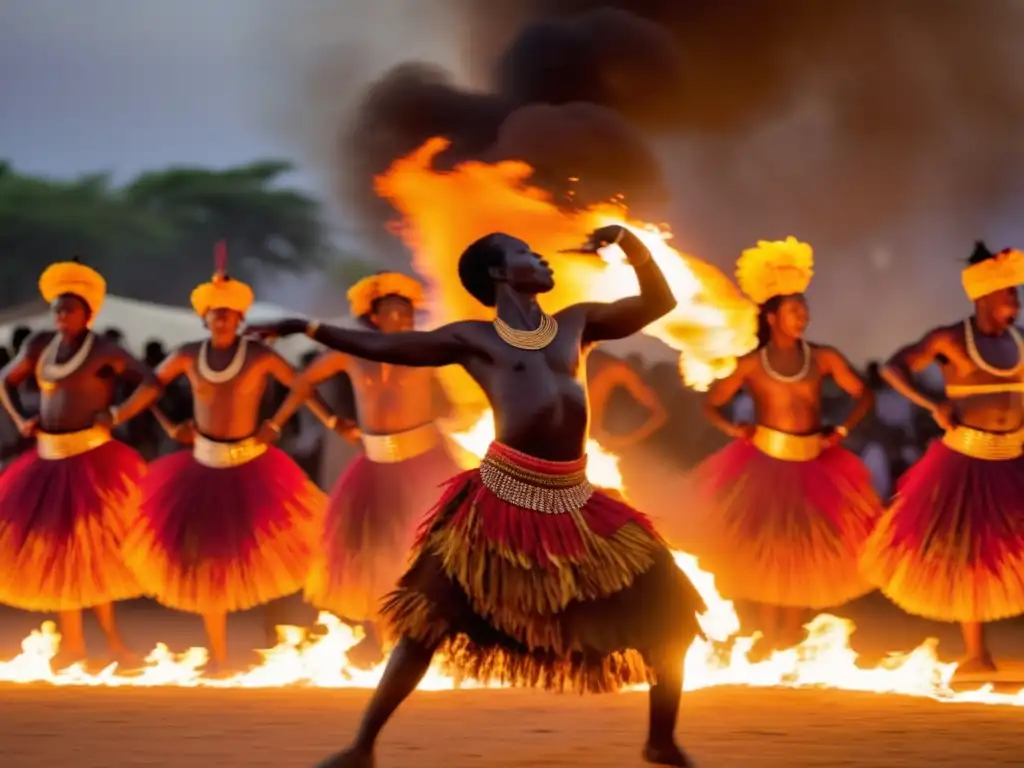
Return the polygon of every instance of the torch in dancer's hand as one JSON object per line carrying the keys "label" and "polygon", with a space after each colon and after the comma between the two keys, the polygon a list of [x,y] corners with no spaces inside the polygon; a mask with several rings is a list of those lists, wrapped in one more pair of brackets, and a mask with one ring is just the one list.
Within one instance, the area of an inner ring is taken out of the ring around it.
{"label": "torch in dancer's hand", "polygon": [[593,231],[584,243],[574,248],[558,250],[558,253],[569,254],[598,255],[600,250],[612,245],[620,245],[625,238],[635,237],[627,228],[616,224],[601,227]]}

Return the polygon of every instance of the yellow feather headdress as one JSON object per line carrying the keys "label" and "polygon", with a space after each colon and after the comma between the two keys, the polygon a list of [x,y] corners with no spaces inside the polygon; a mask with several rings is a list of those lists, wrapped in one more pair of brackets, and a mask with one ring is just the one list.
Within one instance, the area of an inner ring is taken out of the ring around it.
{"label": "yellow feather headdress", "polygon": [[51,264],[40,276],[38,284],[41,295],[46,302],[52,302],[61,295],[72,294],[81,298],[89,308],[91,313],[90,324],[99,312],[105,300],[107,285],[102,275],[92,268],[73,260]]}
{"label": "yellow feather headdress", "polygon": [[201,317],[214,309],[229,309],[244,315],[256,300],[251,286],[227,276],[227,255],[226,244],[223,240],[217,244],[215,253],[216,269],[211,281],[199,285],[191,293],[191,303],[194,310]]}
{"label": "yellow feather headdress", "polygon": [[[1024,252],[1008,248],[999,252],[992,257],[966,267],[961,274],[962,284],[969,299],[974,301],[986,295],[1011,287],[1015,287],[1024,284]],[[977,247],[985,247],[980,242]]]}
{"label": "yellow feather headdress", "polygon": [[813,248],[790,235],[784,241],[759,241],[755,248],[744,250],[737,262],[736,276],[740,289],[759,306],[776,296],[803,294],[807,289],[813,276]]}
{"label": "yellow feather headdress", "polygon": [[370,313],[375,301],[393,294],[409,301],[415,309],[421,307],[423,300],[423,285],[417,280],[401,273],[384,272],[363,278],[350,288],[347,294],[351,313],[355,317],[361,317]]}

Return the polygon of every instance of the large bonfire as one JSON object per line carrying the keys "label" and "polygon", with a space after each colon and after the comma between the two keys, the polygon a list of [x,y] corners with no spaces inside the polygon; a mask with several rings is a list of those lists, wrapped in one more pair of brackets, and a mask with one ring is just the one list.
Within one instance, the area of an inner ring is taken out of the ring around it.
{"label": "large bonfire", "polygon": [[[389,199],[404,218],[401,233],[415,254],[415,268],[429,283],[429,309],[434,325],[457,319],[488,317],[457,283],[455,261],[467,243],[492,231],[522,232],[534,248],[547,255],[579,244],[591,230],[608,223],[624,223],[643,238],[672,285],[680,307],[644,331],[680,353],[680,374],[686,384],[699,390],[732,371],[736,358],[754,346],[755,309],[719,270],[670,248],[666,234],[643,223],[630,221],[623,207],[610,205],[568,215],[553,204],[546,193],[527,185],[531,168],[521,163],[465,164],[448,173],[431,170],[432,159],[447,145],[436,138],[393,166],[378,182],[378,193]],[[718,594],[712,575],[701,570],[692,556],[676,551],[676,562],[697,586],[709,608],[700,620],[708,639],[695,641],[685,660],[687,691],[722,685],[769,687],[822,687],[926,697],[941,701],[1024,706],[1024,692],[1000,695],[987,686],[968,692],[953,691],[949,685],[956,665],[939,662],[934,641],[929,640],[910,653],[892,655],[875,669],[860,668],[848,641],[855,627],[849,620],[821,614],[807,625],[807,635],[802,644],[757,663],[748,660],[754,637],[741,637],[735,607]],[[329,614],[320,614],[321,632],[311,637],[298,627],[280,627],[277,647],[261,652],[264,661],[251,670],[226,679],[204,678],[207,650],[195,647],[179,654],[158,643],[141,669],[122,672],[115,663],[95,674],[78,665],[54,671],[50,663],[59,649],[60,638],[50,621],[23,641],[21,655],[0,664],[0,682],[87,686],[260,688],[296,685],[330,688],[370,688],[379,681],[384,665],[366,671],[350,664],[346,655],[362,636]],[[544,299],[544,308],[551,313],[579,300],[611,300],[637,292],[636,277],[624,262],[568,255],[554,263],[559,287]],[[443,371],[448,391],[459,404],[476,409],[477,419],[470,428],[452,435],[453,442],[470,463],[481,458],[494,435],[493,420],[480,391],[460,370]],[[590,476],[595,485],[626,491],[616,457],[591,440],[588,447]],[[436,691],[457,687],[440,658],[419,687]],[[462,680],[459,687],[473,687],[473,682]]]}

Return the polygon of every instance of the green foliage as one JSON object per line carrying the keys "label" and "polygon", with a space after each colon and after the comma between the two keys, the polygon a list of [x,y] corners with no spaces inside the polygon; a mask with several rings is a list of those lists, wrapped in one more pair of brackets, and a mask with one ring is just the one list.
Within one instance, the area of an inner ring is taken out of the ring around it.
{"label": "green foliage", "polygon": [[71,181],[46,179],[20,174],[8,163],[0,163],[0,306],[8,306],[35,298],[37,277],[49,263],[76,255],[105,274],[112,292],[145,300],[183,304],[193,286],[211,275],[214,243],[222,238],[228,241],[231,273],[243,279],[261,266],[296,272],[324,265],[330,251],[318,201],[301,192],[281,186],[280,180],[293,169],[287,162],[270,160],[222,170],[180,167],[142,174],[122,187],[115,186],[105,174],[91,174]]}

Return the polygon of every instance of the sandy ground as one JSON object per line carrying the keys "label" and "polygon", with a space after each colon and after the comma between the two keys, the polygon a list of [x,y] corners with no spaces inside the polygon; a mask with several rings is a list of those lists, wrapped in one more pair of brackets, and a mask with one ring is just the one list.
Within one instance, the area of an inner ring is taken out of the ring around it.
{"label": "sandy ground", "polygon": [[[349,739],[369,692],[292,689],[262,691],[61,689],[39,686],[0,686],[0,765],[9,768],[73,765],[79,768],[249,766],[308,768]],[[1024,763],[1024,708],[943,705],[924,700],[833,691],[756,690],[732,688],[687,693],[677,734],[704,768],[839,766],[1018,765]],[[638,756],[645,725],[645,694],[626,694],[584,698],[519,691],[420,692],[404,706],[381,742],[378,768],[463,768],[593,766],[628,768],[641,765]],[[854,644],[868,659],[885,650],[909,649],[925,636],[940,636],[945,656],[955,657],[961,650],[952,629],[905,617],[874,595],[843,610],[861,626]],[[141,602],[122,608],[124,631],[136,647],[148,649],[159,638],[179,649],[202,642],[198,620]],[[0,659],[15,654],[19,638],[39,622],[37,616],[0,610]],[[993,649],[1005,658],[1023,658],[1024,623],[1007,622],[994,627]],[[232,651],[240,655],[261,642],[260,615],[255,613],[235,617]],[[301,611],[290,605],[293,621],[302,618]]]}

